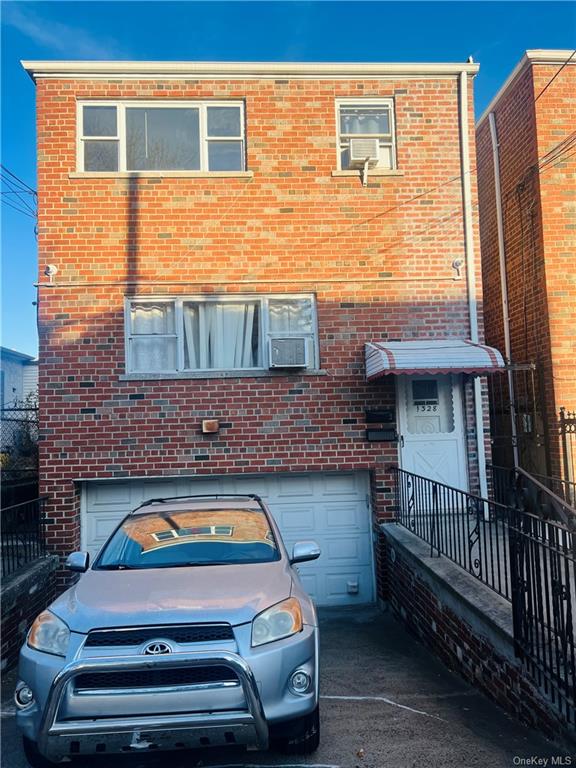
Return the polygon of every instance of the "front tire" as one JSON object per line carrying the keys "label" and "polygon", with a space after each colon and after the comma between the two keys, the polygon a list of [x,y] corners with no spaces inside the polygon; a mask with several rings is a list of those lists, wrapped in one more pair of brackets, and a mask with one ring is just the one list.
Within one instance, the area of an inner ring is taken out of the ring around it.
{"label": "front tire", "polygon": [[290,721],[279,726],[274,744],[279,751],[287,755],[309,755],[316,751],[319,745],[320,737],[319,705],[313,712],[295,721]]}
{"label": "front tire", "polygon": [[44,757],[39,751],[36,742],[33,741],[23,736],[23,748],[26,759],[31,768],[52,768],[57,764]]}

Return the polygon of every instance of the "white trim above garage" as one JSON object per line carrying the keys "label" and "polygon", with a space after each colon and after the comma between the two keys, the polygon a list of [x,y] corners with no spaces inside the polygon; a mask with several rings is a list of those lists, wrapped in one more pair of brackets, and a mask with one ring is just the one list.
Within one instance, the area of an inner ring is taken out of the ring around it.
{"label": "white trim above garage", "polygon": [[317,539],[323,552],[319,560],[299,565],[298,570],[305,588],[320,606],[336,606],[374,603],[376,593],[368,471],[334,473],[274,473],[262,475],[177,477],[163,477],[106,481],[94,480],[82,482],[81,519],[81,547],[95,555],[115,527],[126,514],[149,498],[222,493],[257,493],[268,504],[281,530],[288,552],[298,540]]}

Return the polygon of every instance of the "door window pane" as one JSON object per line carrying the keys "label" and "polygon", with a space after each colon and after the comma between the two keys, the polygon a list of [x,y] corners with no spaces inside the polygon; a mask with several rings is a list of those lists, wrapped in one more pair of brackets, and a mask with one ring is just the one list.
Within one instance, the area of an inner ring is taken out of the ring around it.
{"label": "door window pane", "polygon": [[195,108],[126,108],[126,149],[128,170],[200,170],[199,120],[199,110]]}
{"label": "door window pane", "polygon": [[207,125],[209,137],[225,137],[229,136],[233,137],[237,137],[241,135],[240,112],[240,108],[236,107],[207,107]]}
{"label": "door window pane", "polygon": [[106,136],[117,137],[117,127],[116,106],[85,106],[83,109],[83,135],[87,137],[92,136],[102,137]]}
{"label": "door window pane", "polygon": [[243,170],[243,154],[241,141],[216,141],[208,143],[209,167],[209,171]]}
{"label": "door window pane", "polygon": [[106,141],[91,140],[84,142],[84,171],[118,171],[118,141]]}
{"label": "door window pane", "polygon": [[432,435],[440,433],[450,433],[454,431],[454,409],[452,393],[452,382],[450,377],[439,376],[433,379],[414,379],[407,385],[407,400],[406,407],[408,432],[412,434],[425,435]]}

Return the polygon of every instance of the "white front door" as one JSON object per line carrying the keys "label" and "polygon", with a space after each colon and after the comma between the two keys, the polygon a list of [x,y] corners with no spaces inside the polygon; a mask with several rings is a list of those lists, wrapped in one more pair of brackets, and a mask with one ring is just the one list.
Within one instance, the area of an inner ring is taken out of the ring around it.
{"label": "white front door", "polygon": [[468,490],[468,484],[460,377],[448,375],[431,376],[399,376],[397,393],[400,463],[402,469],[463,490]]}

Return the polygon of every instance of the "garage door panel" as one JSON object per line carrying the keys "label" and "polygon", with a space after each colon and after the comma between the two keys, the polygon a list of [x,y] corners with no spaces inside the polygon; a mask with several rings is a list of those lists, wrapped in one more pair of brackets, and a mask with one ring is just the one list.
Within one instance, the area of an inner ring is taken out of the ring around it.
{"label": "garage door panel", "polygon": [[352,603],[362,604],[371,601],[372,597],[372,589],[371,576],[369,576],[365,569],[350,569],[348,570],[340,570],[336,572],[329,572],[324,575],[324,582],[322,591],[325,596],[326,604],[333,605],[348,605]]}
{"label": "garage door panel", "polygon": [[89,516],[85,534],[85,541],[82,546],[89,551],[92,557],[96,555],[99,550],[106,541],[118,524],[124,515],[130,511],[128,508],[119,515],[117,513],[101,515],[95,515]]}
{"label": "garage door panel", "polygon": [[[319,605],[337,605],[372,602],[374,598],[370,512],[367,506],[368,473],[347,473],[273,474],[253,476],[159,478],[121,482],[98,482],[86,483],[84,496],[83,541],[94,554],[123,516],[144,500],[169,496],[229,493],[256,493],[266,500],[281,531],[289,554],[296,542],[307,539],[317,540],[323,554],[318,560],[299,565],[303,584]],[[358,583],[358,594],[350,594],[347,582]]]}
{"label": "garage door panel", "polygon": [[111,507],[118,507],[122,508],[129,507],[131,503],[133,486],[129,482],[114,484],[96,483],[88,485],[87,503],[90,508],[99,507],[103,507],[108,509]]}
{"label": "garage door panel", "polygon": [[313,478],[309,475],[290,475],[277,478],[277,491],[276,495],[280,499],[295,497],[309,497],[314,495],[315,491]]}
{"label": "garage door panel", "polygon": [[224,493],[256,494],[266,501],[271,495],[275,496],[275,486],[267,479],[248,477],[246,478],[240,478],[223,480]]}
{"label": "garage door panel", "polygon": [[136,503],[142,503],[151,499],[162,498],[173,496],[180,495],[177,485],[169,480],[164,481],[148,482],[145,485],[141,486],[140,500]]}
{"label": "garage door panel", "polygon": [[369,541],[364,538],[350,538],[327,539],[324,543],[324,549],[323,554],[330,565],[334,565],[347,562],[348,566],[352,562],[361,565],[366,565],[370,564],[371,556]]}
{"label": "garage door panel", "polygon": [[365,532],[370,529],[370,524],[368,518],[366,505],[363,501],[362,503],[343,503],[323,504],[321,508],[325,519],[325,528],[332,530],[338,530],[342,532],[356,533]]}
{"label": "garage door panel", "polygon": [[360,479],[357,473],[339,473],[337,474],[323,474],[319,480],[321,487],[321,492],[323,496],[328,496],[332,495],[340,498],[364,496],[365,492],[364,483],[359,482]]}
{"label": "garage door panel", "polygon": [[283,535],[288,538],[295,532],[302,534],[306,532],[312,532],[318,529],[318,524],[316,519],[317,515],[314,505],[300,505],[287,507],[281,504],[270,502],[270,509]]}

